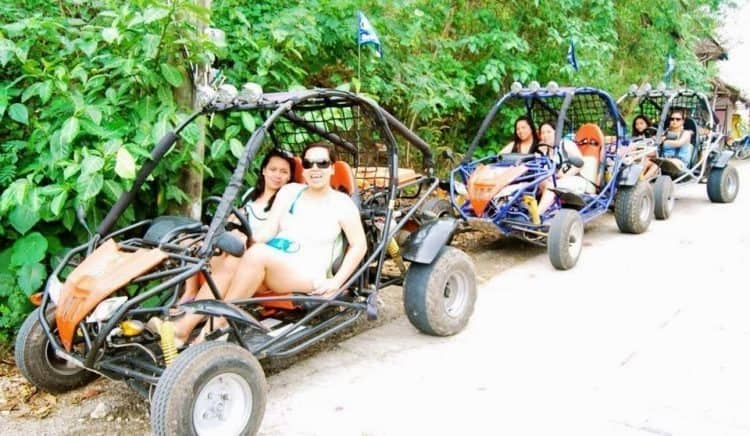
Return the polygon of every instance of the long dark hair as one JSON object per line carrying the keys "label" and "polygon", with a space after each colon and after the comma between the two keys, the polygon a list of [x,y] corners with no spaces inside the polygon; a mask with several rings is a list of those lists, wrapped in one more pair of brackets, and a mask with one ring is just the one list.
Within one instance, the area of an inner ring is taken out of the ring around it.
{"label": "long dark hair", "polygon": [[[277,157],[283,159],[289,164],[290,174],[290,181],[294,180],[296,164],[293,156],[289,151],[274,148],[269,151],[262,160],[256,183],[253,189],[249,195],[249,201],[255,201],[264,193],[265,187],[265,178],[263,175],[263,171],[269,163],[272,157]],[[276,193],[273,194],[263,212],[268,212],[275,201]]]}
{"label": "long dark hair", "polygon": [[644,115],[638,115],[633,119],[631,128],[631,132],[632,136],[643,135],[645,135],[645,129],[641,132],[637,132],[636,129],[636,121],[640,119],[644,120],[646,124],[646,129],[652,126],[652,124],[650,120]]}
{"label": "long dark hair", "polygon": [[517,134],[517,126],[519,122],[525,121],[529,126],[531,130],[532,145],[529,150],[529,153],[532,153],[536,152],[538,144],[537,135],[537,131],[534,124],[532,119],[528,116],[519,116],[515,121],[513,127],[513,146],[511,151],[515,153],[520,152],[520,145],[521,141]]}

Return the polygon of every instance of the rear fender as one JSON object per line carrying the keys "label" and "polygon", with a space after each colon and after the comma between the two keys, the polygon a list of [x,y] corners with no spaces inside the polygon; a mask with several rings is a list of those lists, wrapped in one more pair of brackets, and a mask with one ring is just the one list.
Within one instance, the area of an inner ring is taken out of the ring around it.
{"label": "rear fender", "polygon": [[458,223],[457,219],[453,218],[442,218],[431,222],[421,227],[409,236],[405,242],[401,253],[403,258],[408,261],[423,264],[428,264],[432,263],[439,253],[442,248],[449,243],[456,230]]}

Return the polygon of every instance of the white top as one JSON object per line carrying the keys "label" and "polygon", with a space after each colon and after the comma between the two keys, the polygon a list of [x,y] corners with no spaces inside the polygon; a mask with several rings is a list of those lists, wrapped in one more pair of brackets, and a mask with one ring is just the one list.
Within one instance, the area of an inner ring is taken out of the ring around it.
{"label": "white top", "polygon": [[294,183],[286,184],[278,193],[276,201],[281,205],[285,205],[286,210],[280,220],[278,233],[276,237],[284,238],[299,244],[299,250],[289,254],[296,258],[292,261],[301,273],[305,272],[312,280],[325,278],[330,275],[330,268],[333,261],[340,253],[342,249],[342,228],[340,222],[340,217],[347,215],[343,212],[356,207],[348,195],[331,189],[326,194],[325,202],[326,207],[320,207],[319,201],[312,201],[303,194],[308,185]]}
{"label": "white top", "polygon": [[264,210],[268,204],[256,204],[251,201],[245,204],[245,210],[251,230],[253,234],[257,234],[260,228],[265,224],[268,217],[268,213]]}

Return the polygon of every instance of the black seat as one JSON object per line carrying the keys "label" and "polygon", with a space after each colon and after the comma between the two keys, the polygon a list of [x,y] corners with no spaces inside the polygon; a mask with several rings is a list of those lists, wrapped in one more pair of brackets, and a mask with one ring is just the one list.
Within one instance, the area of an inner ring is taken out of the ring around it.
{"label": "black seat", "polygon": [[166,242],[172,237],[179,233],[191,233],[199,231],[202,227],[202,223],[187,217],[179,216],[162,216],[154,219],[143,237],[144,241],[157,245],[161,243]]}
{"label": "black seat", "polygon": [[691,167],[695,164],[699,151],[699,140],[698,135],[699,131],[696,122],[691,118],[685,118],[684,125],[684,129],[687,130],[692,131],[691,140],[692,149],[691,154],[690,163],[689,167]]}

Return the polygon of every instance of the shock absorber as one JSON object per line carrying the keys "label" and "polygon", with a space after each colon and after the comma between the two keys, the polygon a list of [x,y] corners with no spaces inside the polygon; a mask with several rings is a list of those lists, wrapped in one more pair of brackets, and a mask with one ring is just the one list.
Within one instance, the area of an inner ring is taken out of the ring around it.
{"label": "shock absorber", "polygon": [[530,216],[531,214],[532,223],[539,225],[541,222],[538,210],[538,204],[536,200],[533,196],[529,195],[524,195],[522,199],[527,206],[529,210]]}
{"label": "shock absorber", "polygon": [[162,323],[159,329],[160,339],[160,344],[162,349],[165,365],[169,366],[178,354],[175,342],[175,333],[174,326],[170,320]]}
{"label": "shock absorber", "polygon": [[387,245],[387,250],[389,254],[394,261],[403,275],[406,271],[406,269],[401,255],[399,246],[395,238],[391,238]]}

